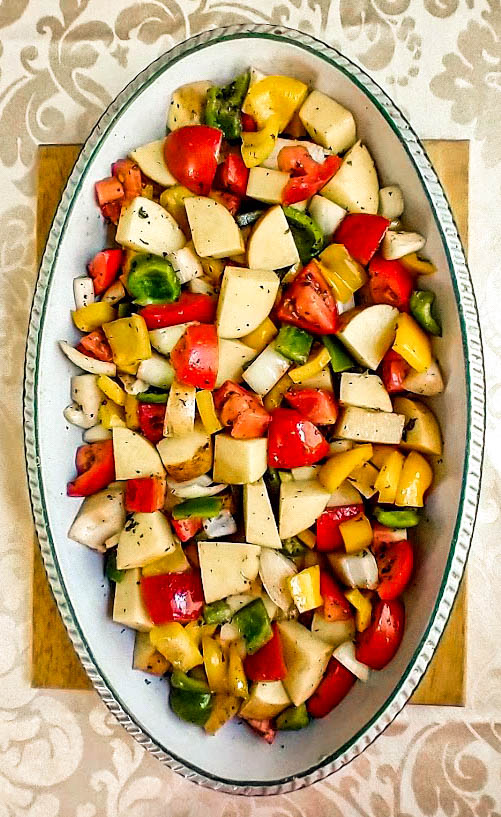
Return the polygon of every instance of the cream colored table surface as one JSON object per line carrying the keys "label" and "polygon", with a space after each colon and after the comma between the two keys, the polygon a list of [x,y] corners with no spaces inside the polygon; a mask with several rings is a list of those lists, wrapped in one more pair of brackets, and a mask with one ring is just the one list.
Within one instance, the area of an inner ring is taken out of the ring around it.
{"label": "cream colored table surface", "polygon": [[[496,816],[501,810],[501,552],[500,544],[501,376],[501,256],[499,195],[501,184],[501,6],[499,0],[259,0],[232,2],[217,0],[59,0],[0,0],[0,245],[2,276],[0,319],[0,817],[202,817],[206,815],[278,817],[389,817],[451,815]],[[174,43],[209,27],[240,22],[267,22],[299,28],[328,42],[359,63],[389,92],[423,138],[471,138],[470,203],[470,264],[481,315],[488,377],[487,443],[481,504],[469,566],[468,706],[464,709],[408,707],[365,754],[326,781],[296,793],[274,798],[242,798],[214,793],[184,781],[146,754],[114,721],[94,693],[36,691],[29,687],[30,566],[33,532],[24,472],[21,413],[24,344],[34,283],[35,161],[37,143],[82,142],[105,106],[134,75]]]}

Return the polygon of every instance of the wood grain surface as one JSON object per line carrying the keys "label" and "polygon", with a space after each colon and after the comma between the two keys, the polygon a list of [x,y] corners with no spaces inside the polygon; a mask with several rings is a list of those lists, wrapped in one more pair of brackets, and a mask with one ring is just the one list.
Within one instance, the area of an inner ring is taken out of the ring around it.
{"label": "wood grain surface", "polygon": [[[92,687],[73,648],[50,591],[38,544],[35,540],[34,552],[32,628],[33,632],[31,681],[34,687],[87,690]],[[410,702],[419,704],[460,706],[465,704],[466,678],[466,580],[463,580],[453,611],[439,646],[427,672]],[[39,147],[38,164],[37,249],[40,262],[55,210],[68,177],[80,150],[81,145],[45,145]],[[468,203],[468,164],[469,146],[467,141],[435,140],[423,143],[446,191],[464,246],[467,247]]]}

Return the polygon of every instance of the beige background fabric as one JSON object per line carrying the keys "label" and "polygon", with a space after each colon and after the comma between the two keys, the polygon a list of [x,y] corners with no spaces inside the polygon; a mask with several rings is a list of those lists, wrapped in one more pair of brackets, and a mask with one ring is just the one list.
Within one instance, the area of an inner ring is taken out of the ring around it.
{"label": "beige background fabric", "polygon": [[[458,815],[492,817],[501,814],[501,552],[499,543],[501,483],[501,322],[498,317],[501,298],[499,203],[501,175],[501,0],[237,0],[147,0],[0,0],[0,250],[2,277],[0,316],[0,817],[203,817],[216,814],[220,817],[391,817]],[[469,566],[468,706],[464,709],[407,706],[391,727],[357,760],[322,783],[293,794],[271,798],[239,798],[211,792],[182,780],[149,756],[116,724],[95,694],[31,690],[29,682],[30,605],[30,565],[33,529],[24,473],[21,410],[24,344],[34,283],[35,157],[37,143],[82,142],[106,105],[135,74],[174,43],[214,26],[244,22],[267,22],[299,28],[333,45],[363,66],[393,97],[422,137],[471,138],[470,219],[470,264],[481,314],[488,380],[487,444],[481,504]]]}

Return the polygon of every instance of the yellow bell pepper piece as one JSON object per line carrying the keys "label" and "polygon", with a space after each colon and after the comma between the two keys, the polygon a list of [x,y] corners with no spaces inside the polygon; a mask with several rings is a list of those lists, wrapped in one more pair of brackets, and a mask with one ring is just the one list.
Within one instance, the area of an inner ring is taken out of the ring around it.
{"label": "yellow bell pepper piece", "polygon": [[106,396],[116,404],[120,406],[125,406],[127,394],[123,388],[115,381],[107,375],[100,375],[97,380],[97,385]]}
{"label": "yellow bell pepper piece", "polygon": [[285,392],[294,384],[288,374],[284,374],[266,395],[263,402],[265,409],[269,412],[281,405]]}
{"label": "yellow bell pepper piece", "polygon": [[352,297],[353,293],[362,287],[367,282],[367,276],[364,269],[350,254],[343,244],[330,244],[319,256],[316,260],[324,277],[334,291],[336,298],[344,303]]}
{"label": "yellow bell pepper piece", "polygon": [[142,185],[141,196],[150,200],[153,200],[153,185],[151,184]]}
{"label": "yellow bell pepper piece", "polygon": [[356,612],[355,617],[355,622],[357,631],[362,632],[368,627],[371,621],[372,611],[372,606],[370,598],[362,594],[359,589],[356,588],[345,591],[344,595],[352,606],[355,607]]}
{"label": "yellow bell pepper piece", "polygon": [[397,326],[393,350],[402,356],[411,367],[419,372],[424,372],[432,364],[432,355],[430,339],[426,333],[408,313],[400,313],[397,322]]}
{"label": "yellow bell pepper piece", "polygon": [[322,605],[323,601],[320,591],[320,569],[319,565],[314,565],[301,571],[288,579],[290,591],[296,605],[300,613],[313,609]]}
{"label": "yellow bell pepper piece", "polygon": [[159,201],[160,205],[166,209],[174,218],[187,236],[191,236],[191,233],[184,203],[185,199],[197,195],[181,185],[175,185],[166,189],[161,193]]}
{"label": "yellow bell pepper piece", "polygon": [[416,451],[411,451],[406,458],[403,466],[397,488],[395,504],[399,506],[422,507],[424,504],[424,493],[430,486],[433,480],[433,472],[432,468],[425,457]]}
{"label": "yellow bell pepper piece", "polygon": [[209,686],[211,692],[222,693],[226,693],[228,688],[227,679],[227,667],[220,644],[215,639],[208,636],[202,636],[202,651],[205,669]]}
{"label": "yellow bell pepper piece", "polygon": [[311,357],[306,363],[299,367],[289,370],[289,375],[294,384],[298,384],[302,383],[310,378],[319,374],[330,362],[330,354],[325,346],[317,353],[317,354]]}
{"label": "yellow bell pepper piece", "polygon": [[172,665],[176,669],[186,672],[203,663],[203,659],[201,654],[196,645],[184,628],[179,622],[170,622],[164,625],[152,628],[150,632],[150,640],[152,644]]}
{"label": "yellow bell pepper piece", "polygon": [[308,92],[308,86],[295,78],[280,75],[276,76],[270,75],[259,81],[250,87],[242,105],[242,111],[254,117],[258,127],[262,128],[272,115],[278,116],[278,132],[283,131],[296,111],[302,104]]}
{"label": "yellow bell pepper piece", "polygon": [[128,317],[122,318],[103,324],[103,329],[112,351],[113,360],[119,370],[132,374],[136,374],[140,362],[151,357],[151,348],[148,330],[144,320],[139,314],[133,314]]}
{"label": "yellow bell pepper piece", "polygon": [[100,405],[98,413],[98,418],[101,424],[107,429],[111,429],[115,427],[125,427],[125,416],[123,407],[118,405],[108,398],[106,398]]}
{"label": "yellow bell pepper piece", "polygon": [[394,445],[386,444],[373,444],[373,453],[371,457],[371,462],[376,468],[380,470],[383,466],[388,458],[394,451],[398,451],[398,447]]}
{"label": "yellow bell pepper piece", "polygon": [[398,451],[394,451],[387,456],[384,463],[374,484],[375,489],[379,492],[379,502],[385,504],[393,504],[395,501],[400,478],[405,458],[403,454]]}
{"label": "yellow bell pepper piece", "polygon": [[207,257],[205,258],[200,258],[204,274],[208,277],[213,284],[218,284],[223,274],[225,263],[220,259]]}
{"label": "yellow bell pepper piece", "polygon": [[340,524],[339,528],[345,547],[346,553],[354,553],[367,548],[372,544],[373,534],[371,524],[366,515],[362,513]]}
{"label": "yellow bell pepper piece", "polygon": [[228,689],[231,694],[240,698],[248,699],[248,684],[238,646],[236,642],[232,642],[229,646],[228,653]]}
{"label": "yellow bell pepper piece", "polygon": [[139,417],[138,412],[139,402],[135,396],[126,394],[125,405],[124,404],[126,426],[132,430],[136,430],[140,428]]}
{"label": "yellow bell pepper piece", "polygon": [[209,734],[215,734],[222,726],[236,715],[240,706],[240,701],[236,696],[225,694],[217,694],[212,697],[212,707],[210,716],[204,725],[204,730]]}
{"label": "yellow bell pepper piece", "polygon": [[200,648],[203,636],[212,636],[215,632],[217,628],[217,625],[206,625],[200,620],[192,620],[185,626],[185,630],[197,647]]}
{"label": "yellow bell pepper piece", "polygon": [[262,323],[253,331],[241,339],[244,344],[252,348],[259,353],[269,344],[278,333],[277,329],[269,317],[266,317]]}
{"label": "yellow bell pepper piece", "polygon": [[297,534],[297,536],[303,544],[305,544],[308,548],[313,549],[316,543],[316,536],[314,532],[309,529],[307,529]]}
{"label": "yellow bell pepper piece", "polygon": [[101,301],[89,304],[76,310],[72,311],[73,322],[78,329],[83,332],[88,333],[100,328],[103,324],[114,320],[116,314],[115,310],[109,302]]}
{"label": "yellow bell pepper piece", "polygon": [[241,154],[246,167],[251,168],[260,165],[272,152],[279,132],[280,132],[278,116],[272,115],[265,123],[261,130],[254,132],[242,132],[242,139]]}
{"label": "yellow bell pepper piece", "polygon": [[437,270],[433,263],[418,256],[416,252],[404,256],[399,259],[402,264],[410,271],[418,275],[426,275],[434,273]]}
{"label": "yellow bell pepper piece", "polygon": [[332,455],[329,459],[321,468],[318,476],[319,480],[324,487],[332,493],[337,490],[341,484],[355,469],[363,463],[371,459],[372,455],[373,449],[371,444],[365,444]]}
{"label": "yellow bell pepper piece", "polygon": [[188,570],[190,566],[188,561],[180,544],[177,544],[174,550],[157,560],[146,565],[142,569],[142,576],[146,577],[150,576],[161,575],[168,573],[180,573]]}
{"label": "yellow bell pepper piece", "polygon": [[196,402],[202,423],[207,434],[211,435],[222,429],[222,425],[220,422],[215,410],[212,392],[205,390],[201,390],[196,393]]}

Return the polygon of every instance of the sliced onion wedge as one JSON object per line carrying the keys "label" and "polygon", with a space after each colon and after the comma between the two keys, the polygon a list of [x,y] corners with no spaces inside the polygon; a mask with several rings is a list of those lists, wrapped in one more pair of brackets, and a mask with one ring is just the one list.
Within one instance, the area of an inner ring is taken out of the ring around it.
{"label": "sliced onion wedge", "polygon": [[81,369],[92,374],[105,375],[112,377],[116,376],[116,367],[115,363],[102,361],[90,357],[80,352],[65,341],[60,340],[59,345],[62,351],[72,363]]}
{"label": "sliced onion wedge", "polygon": [[379,580],[377,563],[373,554],[368,548],[351,554],[334,552],[328,554],[328,559],[337,578],[344,584],[351,588],[376,589]]}
{"label": "sliced onion wedge", "polygon": [[363,682],[367,682],[369,675],[369,666],[358,661],[355,656],[355,646],[352,640],[341,643],[333,652],[333,657],[360,680]]}
{"label": "sliced onion wedge", "polygon": [[288,579],[298,572],[295,564],[290,560],[275,550],[270,548],[262,548],[260,558],[259,574],[263,585],[270,599],[282,610],[287,612],[293,606],[293,600],[288,585]]}
{"label": "sliced onion wedge", "polygon": [[224,508],[217,517],[209,518],[203,520],[203,528],[209,539],[218,539],[236,533],[237,527],[235,520],[230,511]]}

